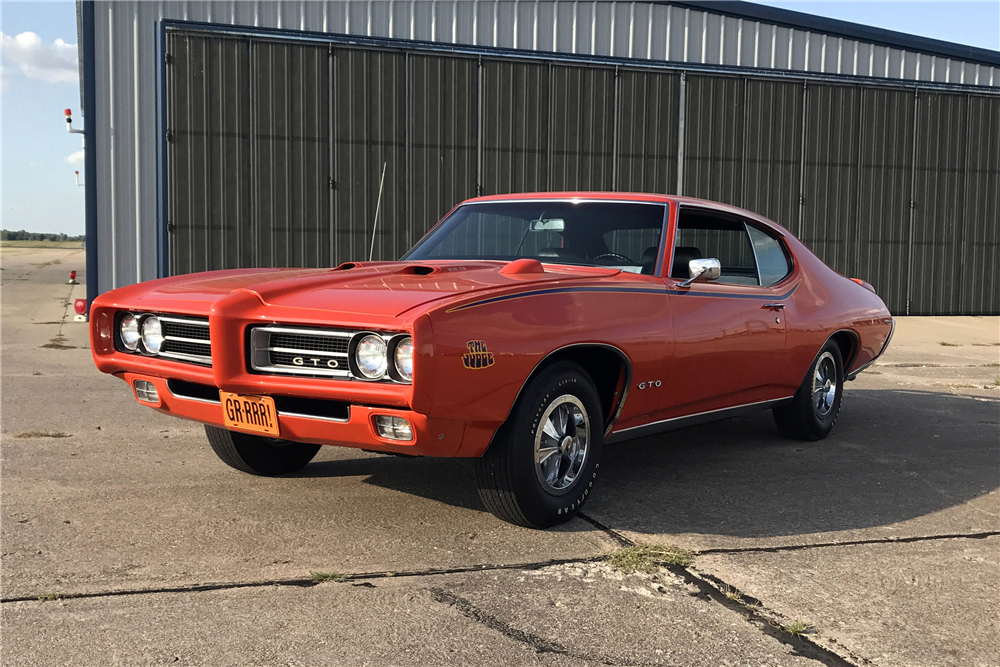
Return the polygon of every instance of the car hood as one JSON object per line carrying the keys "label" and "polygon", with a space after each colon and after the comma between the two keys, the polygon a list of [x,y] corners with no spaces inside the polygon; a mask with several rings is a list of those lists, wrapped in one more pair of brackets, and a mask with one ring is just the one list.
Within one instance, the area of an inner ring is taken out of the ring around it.
{"label": "car hood", "polygon": [[216,271],[169,278],[134,286],[142,291],[121,297],[138,306],[168,310],[174,305],[179,312],[202,311],[207,314],[213,303],[235,291],[253,292],[264,304],[326,313],[363,314],[399,317],[442,300],[459,299],[468,294],[532,284],[600,278],[618,274],[619,269],[549,265],[522,273],[510,273],[507,262],[450,262],[379,262],[348,264],[332,269],[264,269]]}

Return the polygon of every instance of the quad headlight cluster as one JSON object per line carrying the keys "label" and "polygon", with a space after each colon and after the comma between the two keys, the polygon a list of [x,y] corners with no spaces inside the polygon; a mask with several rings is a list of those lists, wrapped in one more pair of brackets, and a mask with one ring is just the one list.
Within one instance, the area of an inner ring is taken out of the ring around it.
{"label": "quad headlight cluster", "polygon": [[398,335],[388,339],[378,334],[372,333],[356,337],[353,346],[352,358],[355,375],[370,380],[379,380],[387,378],[400,382],[411,382],[413,373],[413,347],[411,335]]}
{"label": "quad headlight cluster", "polygon": [[119,325],[119,334],[121,342],[125,349],[132,352],[140,352],[153,355],[159,354],[163,344],[164,337],[160,320],[156,315],[137,315],[127,312],[121,319]]}

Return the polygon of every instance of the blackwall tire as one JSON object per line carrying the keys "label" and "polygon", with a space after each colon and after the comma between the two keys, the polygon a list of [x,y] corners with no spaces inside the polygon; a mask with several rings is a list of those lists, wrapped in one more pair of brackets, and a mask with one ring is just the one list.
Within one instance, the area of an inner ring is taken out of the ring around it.
{"label": "blackwall tire", "polygon": [[276,476],[300,470],[312,460],[322,446],[273,439],[231,431],[222,428],[206,425],[206,434],[213,450],[222,461],[231,467],[250,474],[265,476]]}
{"label": "blackwall tire", "polygon": [[845,378],[842,356],[838,344],[829,340],[820,351],[810,368],[802,384],[789,404],[772,410],[774,420],[780,432],[787,437],[807,441],[817,441],[827,437],[835,424],[840,410]]}
{"label": "blackwall tire", "polygon": [[599,398],[589,375],[579,366],[570,362],[556,362],[542,371],[532,382],[515,407],[511,417],[498,432],[486,453],[476,461],[476,475],[481,499],[488,510],[501,519],[514,524],[534,528],[546,528],[567,521],[577,513],[593,491],[602,452],[604,423]]}

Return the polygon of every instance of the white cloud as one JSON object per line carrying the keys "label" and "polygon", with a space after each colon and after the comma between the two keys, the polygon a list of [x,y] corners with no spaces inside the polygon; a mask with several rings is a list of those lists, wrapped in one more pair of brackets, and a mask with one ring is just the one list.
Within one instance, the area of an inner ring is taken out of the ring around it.
{"label": "white cloud", "polygon": [[85,156],[85,151],[82,149],[71,154],[64,158],[65,162],[71,165],[83,165]]}
{"label": "white cloud", "polygon": [[15,36],[0,33],[0,51],[5,61],[13,67],[5,67],[3,74],[5,80],[10,71],[16,69],[26,77],[40,80],[47,83],[74,83],[78,81],[77,44],[68,44],[61,39],[57,39],[50,44],[45,44],[38,35],[32,32],[23,32]]}

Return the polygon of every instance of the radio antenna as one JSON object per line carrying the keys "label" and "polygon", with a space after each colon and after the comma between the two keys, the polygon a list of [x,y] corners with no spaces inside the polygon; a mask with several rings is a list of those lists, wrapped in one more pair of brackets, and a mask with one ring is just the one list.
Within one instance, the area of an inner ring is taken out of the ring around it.
{"label": "radio antenna", "polygon": [[372,261],[374,249],[376,231],[381,199],[383,189],[384,179],[387,162],[384,162],[380,181],[380,185],[374,221],[373,224],[373,233],[369,257],[369,261]]}

